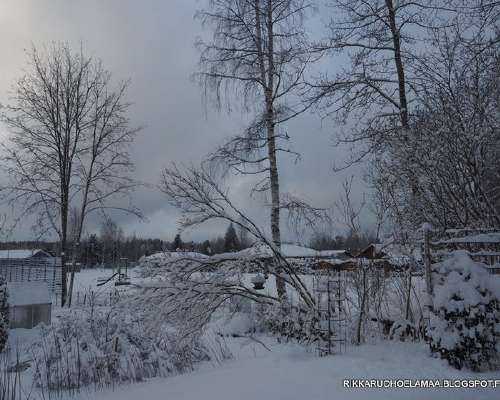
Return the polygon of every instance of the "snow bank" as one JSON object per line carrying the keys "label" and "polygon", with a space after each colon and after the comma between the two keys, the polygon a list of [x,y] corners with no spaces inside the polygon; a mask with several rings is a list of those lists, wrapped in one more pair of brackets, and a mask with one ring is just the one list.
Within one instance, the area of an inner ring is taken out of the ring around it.
{"label": "snow bank", "polygon": [[215,369],[205,368],[186,374],[168,379],[158,379],[144,384],[130,386],[95,394],[92,398],[99,400],[135,400],[139,399],[158,400],[213,400],[265,400],[269,399],[304,400],[357,400],[361,399],[378,400],[471,400],[486,400],[498,397],[498,388],[462,388],[458,389],[430,388],[399,388],[385,389],[347,388],[343,386],[344,379],[444,379],[458,380],[475,379],[499,379],[494,373],[476,374],[454,370],[439,360],[430,358],[424,345],[419,343],[384,342],[379,345],[349,346],[346,353],[330,357],[317,357],[294,344],[277,344],[272,339],[257,337],[269,350],[259,343],[243,338],[232,338],[226,339],[235,354],[234,359]]}

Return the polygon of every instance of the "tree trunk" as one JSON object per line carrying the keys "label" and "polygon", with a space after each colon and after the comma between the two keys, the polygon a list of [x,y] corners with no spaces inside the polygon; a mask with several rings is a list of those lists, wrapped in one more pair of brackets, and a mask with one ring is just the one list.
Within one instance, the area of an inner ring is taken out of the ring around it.
{"label": "tree trunk", "polygon": [[68,298],[68,307],[71,307],[72,303],[73,288],[74,286],[75,272],[76,263],[78,258],[79,250],[79,244],[81,233],[80,233],[77,238],[74,239],[75,243],[73,247],[73,250],[71,266],[71,272],[69,289]]}
{"label": "tree trunk", "polygon": [[366,270],[365,266],[361,266],[362,270],[362,287],[361,300],[357,330],[357,336],[356,340],[358,345],[361,344],[361,331],[363,320],[365,317],[366,298],[367,294],[366,285],[367,287],[366,278]]}
{"label": "tree trunk", "polygon": [[400,118],[403,128],[408,128],[408,111],[406,95],[405,76],[401,54],[400,33],[396,26],[396,18],[392,0],[386,0],[386,4],[388,11],[390,28],[392,36],[394,48],[394,60],[396,67],[398,79],[399,104],[400,108]]}
{"label": "tree trunk", "polygon": [[[275,72],[274,57],[274,38],[273,15],[273,7],[272,0],[267,0],[266,10],[267,38],[268,43],[267,56],[268,65],[267,76],[267,86],[265,91],[266,111],[266,121],[268,146],[269,169],[271,193],[271,230],[273,243],[279,249],[281,249],[280,218],[280,197],[279,178],[277,162],[276,148],[273,92],[274,94],[274,76]],[[285,282],[282,276],[282,270],[279,264],[276,279],[276,285],[278,296],[283,301],[286,297],[286,291]]]}
{"label": "tree trunk", "polygon": [[67,218],[64,218],[64,214],[62,217],[61,244],[61,250],[60,254],[61,260],[61,269],[62,267],[61,274],[61,307],[66,304],[67,294],[67,270],[66,266],[67,248]]}
{"label": "tree trunk", "polygon": [[[93,176],[92,174],[95,158],[96,158],[94,149],[93,155],[88,174],[87,174],[84,194],[83,196],[79,219],[75,222],[78,224],[77,236],[74,239],[73,253],[72,258],[72,268],[70,281],[69,294],[69,298],[68,307],[71,307],[72,298],[74,282],[75,274],[75,266],[78,259],[79,253],[79,247],[83,230],[83,226],[88,203],[88,197],[90,188],[90,184]],[[95,141],[92,148],[95,149]]]}
{"label": "tree trunk", "polygon": [[[271,199],[272,203],[271,206],[271,230],[273,243],[279,250],[281,247],[280,222],[280,198],[279,179],[276,154],[274,132],[274,125],[272,121],[269,121],[267,129],[268,135],[268,153],[270,165],[270,173]],[[279,274],[281,274],[281,268],[278,267],[278,274],[276,277],[276,285],[279,298],[283,299],[286,294],[285,283],[283,279]],[[272,108],[268,113],[271,117],[267,118],[272,119]]]}
{"label": "tree trunk", "polygon": [[411,299],[412,279],[412,269],[410,266],[407,272],[408,273],[407,280],[407,286],[406,301],[405,318],[407,321],[410,320],[411,303]]}

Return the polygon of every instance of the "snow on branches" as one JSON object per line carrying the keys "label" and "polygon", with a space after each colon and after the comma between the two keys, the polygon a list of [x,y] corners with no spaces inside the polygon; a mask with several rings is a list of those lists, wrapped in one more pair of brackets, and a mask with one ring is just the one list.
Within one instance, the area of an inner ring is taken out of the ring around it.
{"label": "snow on branches", "polygon": [[500,367],[500,347],[498,343],[498,335],[500,335],[500,311],[499,307],[500,291],[500,280],[497,276],[489,274],[481,263],[474,262],[465,251],[455,251],[444,261],[435,265],[435,272],[438,277],[434,290],[434,309],[431,315],[430,328],[430,342],[431,350],[447,360],[449,364],[459,369],[465,367],[475,371],[492,370]]}
{"label": "snow on branches", "polygon": [[[228,189],[224,187],[221,178],[213,171],[209,169],[205,170],[192,167],[181,170],[175,165],[164,170],[161,189],[167,196],[170,203],[182,212],[181,228],[187,228],[197,226],[211,220],[224,220],[245,231],[255,242],[265,245],[270,249],[272,262],[267,263],[265,272],[276,277],[282,282],[290,285],[298,294],[306,306],[312,307],[314,303],[313,297],[300,278],[295,269],[286,259],[275,242],[270,240],[262,229],[231,200]],[[209,260],[192,260],[184,269],[184,276],[192,279],[194,272],[211,271],[214,266],[218,266],[217,270],[221,271],[220,276],[216,274],[207,275],[205,287],[212,285],[214,289],[230,295],[248,293],[246,288],[235,293],[232,284],[228,286],[217,279],[226,279],[226,273],[229,279],[233,279],[234,272],[239,270],[238,264],[232,256],[213,258]],[[299,208],[308,207],[303,203],[287,201],[287,207],[293,209],[293,214],[297,221],[306,215],[310,223],[314,213],[304,211],[298,212]],[[254,256],[248,255],[248,259],[242,259],[238,262],[251,262]],[[175,280],[185,281],[182,276],[177,276]],[[190,282],[199,288],[200,282]]]}
{"label": "snow on branches", "polygon": [[106,307],[95,307],[93,303],[85,309],[77,308],[63,315],[50,326],[42,328],[41,339],[31,347],[35,382],[41,388],[61,393],[68,390],[72,391],[91,384],[97,389],[124,382],[135,382],[157,376],[168,376],[192,370],[194,363],[205,360],[221,361],[231,355],[218,337],[207,330],[188,332],[177,321],[163,319],[157,298],[148,292],[122,299],[110,308]]}

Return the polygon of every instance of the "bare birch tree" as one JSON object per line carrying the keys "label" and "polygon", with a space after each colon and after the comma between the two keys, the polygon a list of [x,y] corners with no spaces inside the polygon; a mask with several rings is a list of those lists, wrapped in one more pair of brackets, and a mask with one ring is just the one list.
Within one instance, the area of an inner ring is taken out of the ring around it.
{"label": "bare birch tree", "polygon": [[[36,215],[38,224],[43,230],[55,232],[59,238],[62,263],[62,304],[67,300],[67,269],[69,212],[73,206],[80,215],[74,219],[78,224],[74,229],[73,243],[77,244],[80,240],[85,219],[91,212],[113,207],[108,201],[117,195],[126,195],[136,183],[127,176],[133,166],[127,151],[128,147],[135,137],[136,129],[130,129],[127,115],[128,103],[124,100],[127,82],[121,82],[113,89],[110,73],[103,68],[101,62],[85,56],[82,52],[74,52],[65,44],[54,44],[43,53],[34,48],[28,54],[28,72],[15,83],[12,103],[2,117],[10,130],[9,141],[2,146],[5,153],[2,162],[11,182],[1,188],[3,198],[19,211],[18,220],[32,214]],[[134,208],[118,207],[123,210],[139,213]]]}
{"label": "bare birch tree", "polygon": [[[232,139],[212,156],[212,160],[221,160],[239,173],[265,175],[255,190],[270,193],[271,201],[270,223],[273,242],[278,249],[281,244],[280,215],[280,185],[277,155],[279,151],[292,152],[281,143],[289,137],[280,126],[308,108],[296,101],[298,92],[303,89],[303,74],[310,59],[302,19],[311,6],[306,0],[210,0],[208,8],[199,12],[198,17],[213,30],[212,41],[198,43],[201,53],[200,62],[202,69],[199,77],[207,93],[214,95],[217,105],[221,105],[225,96],[228,104],[239,102],[248,110],[256,111],[254,121],[246,132]],[[277,287],[280,298],[285,296],[284,280],[277,276]]]}

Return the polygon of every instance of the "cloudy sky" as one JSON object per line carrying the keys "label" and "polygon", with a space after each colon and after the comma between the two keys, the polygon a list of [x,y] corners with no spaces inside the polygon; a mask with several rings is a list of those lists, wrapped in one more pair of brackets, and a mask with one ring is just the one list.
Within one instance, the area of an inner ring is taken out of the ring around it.
{"label": "cloudy sky", "polygon": [[[128,96],[133,105],[130,111],[133,124],[144,127],[131,150],[136,167],[135,177],[142,181],[157,185],[163,167],[172,162],[197,163],[209,152],[242,129],[246,117],[237,112],[229,114],[204,107],[201,97],[202,91],[190,77],[197,69],[198,54],[194,46],[195,38],[205,34],[198,21],[193,18],[195,11],[204,5],[205,0],[126,0],[74,0],[5,0],[0,3],[0,47],[1,51],[0,102],[6,105],[14,81],[21,76],[26,65],[25,51],[33,44],[39,46],[55,41],[66,41],[75,47],[83,44],[85,52],[100,58],[116,79],[131,79],[131,85]],[[334,174],[332,166],[346,158],[346,150],[334,146],[334,137],[339,128],[333,121],[321,119],[318,115],[308,114],[291,121],[285,128],[292,139],[292,147],[303,155],[299,163],[294,163],[292,159],[280,158],[282,190],[302,196],[318,206],[330,206],[337,198],[342,180],[351,175],[359,175],[359,169]],[[164,197],[155,189],[142,189],[134,193],[133,199],[147,217],[147,221],[138,221],[128,216],[120,215],[113,216],[123,227],[126,233],[171,240],[177,229],[177,212],[168,206]],[[247,183],[242,179],[232,181],[232,192],[241,206],[260,216],[260,222],[265,225],[264,199],[249,199]],[[215,235],[220,228],[211,226],[202,232],[186,232],[186,237],[197,239],[207,235]],[[30,238],[29,223],[16,229],[15,238]],[[98,221],[90,221],[86,231],[97,230]],[[366,190],[358,179],[357,198]],[[7,136],[3,125],[0,129],[0,141]],[[320,24],[320,18],[315,16],[314,25]],[[329,67],[335,68],[333,61]]]}

